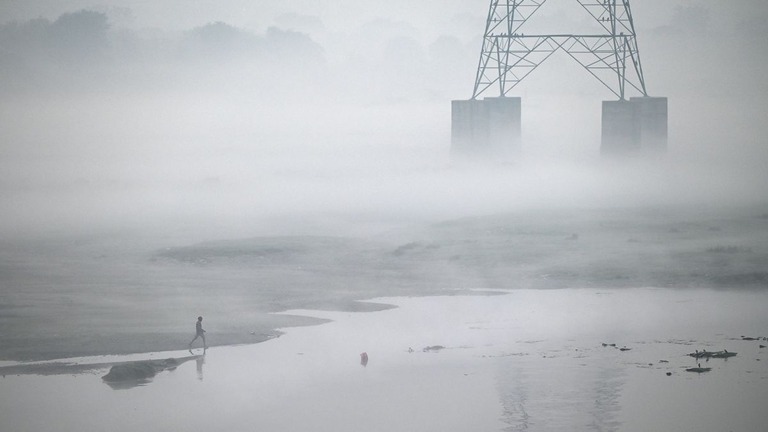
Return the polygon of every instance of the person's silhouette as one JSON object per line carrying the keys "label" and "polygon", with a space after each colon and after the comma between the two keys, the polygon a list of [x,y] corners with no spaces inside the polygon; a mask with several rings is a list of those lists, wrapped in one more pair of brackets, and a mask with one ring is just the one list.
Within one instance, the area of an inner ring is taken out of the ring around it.
{"label": "person's silhouette", "polygon": [[203,343],[204,345],[204,349],[208,347],[207,346],[205,336],[205,332],[206,332],[202,327],[202,323],[203,317],[199,316],[197,321],[196,324],[196,334],[195,336],[189,344],[189,348],[191,349],[192,345],[198,337],[202,338]]}

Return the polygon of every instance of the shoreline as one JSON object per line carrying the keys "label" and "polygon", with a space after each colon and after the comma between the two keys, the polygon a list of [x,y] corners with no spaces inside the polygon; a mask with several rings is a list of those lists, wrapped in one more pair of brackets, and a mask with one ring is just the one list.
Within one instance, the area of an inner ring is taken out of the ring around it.
{"label": "shoreline", "polygon": [[[0,376],[13,375],[17,376],[30,375],[38,375],[42,376],[83,374],[108,369],[113,366],[134,363],[167,359],[182,360],[204,356],[206,351],[211,350],[244,346],[253,346],[279,338],[295,328],[312,327],[335,322],[326,315],[350,313],[359,313],[364,314],[401,308],[397,304],[381,302],[381,296],[366,300],[359,300],[355,302],[368,305],[355,311],[326,309],[293,309],[271,314],[304,318],[315,320],[315,324],[308,324],[277,328],[259,340],[234,343],[211,344],[204,350],[200,347],[194,347],[189,350],[184,349],[152,351],[129,353],[103,353],[99,354],[24,361],[16,361],[12,360],[0,361]],[[593,291],[610,295],[617,291],[639,291],[643,292],[664,291],[676,291],[681,292],[690,291],[746,293],[751,290],[721,290],[713,288],[675,288],[653,287],[598,289],[590,287],[572,288],[532,289],[475,289],[459,290],[442,294],[419,294],[395,297],[389,299],[423,299],[447,297],[504,296],[534,291]],[[743,336],[729,335],[730,340],[748,340]],[[193,354],[189,357],[188,352],[198,352],[202,350],[203,354]]]}
{"label": "shoreline", "polygon": [[768,206],[704,211],[688,208],[626,210],[612,209],[502,213],[430,222],[392,223],[372,236],[341,236],[363,226],[361,221],[348,221],[331,236],[301,235],[261,236],[245,233],[240,237],[210,234],[214,240],[191,237],[188,232],[166,231],[160,234],[145,230],[21,239],[9,243],[0,253],[3,269],[0,302],[4,328],[0,338],[0,360],[26,362],[108,354],[150,353],[185,347],[193,335],[192,323],[197,316],[205,316],[211,347],[258,343],[276,335],[276,329],[319,324],[318,318],[286,315],[285,310],[307,309],[349,312],[380,310],[391,306],[370,304],[370,299],[385,297],[453,295],[466,293],[469,287],[506,290],[591,288],[596,289],[627,289],[652,286],[664,289],[705,289],[743,291],[768,291],[768,274],[764,265],[768,252]]}
{"label": "shoreline", "polygon": [[[177,360],[192,359],[201,355],[178,357],[180,353],[186,353],[190,351],[198,351],[204,348],[195,346],[188,350],[163,350],[128,353],[103,352],[95,355],[82,355],[66,357],[43,358],[32,360],[0,360],[0,375],[4,376],[9,375],[39,375],[43,376],[77,374],[81,374],[99,370],[107,369],[113,366],[169,358]],[[216,348],[255,345],[270,341],[284,335],[287,329],[321,325],[333,321],[319,316],[324,312],[340,313],[351,312],[369,313],[397,308],[398,306],[379,302],[363,300],[354,301],[365,305],[353,311],[349,310],[314,309],[296,309],[289,311],[275,312],[270,315],[277,315],[313,319],[314,323],[277,328],[266,334],[261,334],[259,340],[252,341],[253,334],[249,334],[251,340],[244,336],[243,341],[231,343],[219,343],[209,344],[203,352]],[[299,310],[311,313],[302,314],[292,313]],[[313,311],[320,314],[312,314]]]}
{"label": "shoreline", "polygon": [[[83,359],[101,359],[107,357],[129,358],[141,356],[136,361],[144,360],[148,357],[157,359],[165,353],[186,352],[186,349],[162,349],[163,345],[156,348],[135,352],[122,352],[118,350],[104,350],[96,353],[83,351],[70,351],[71,355],[61,355],[29,356],[23,359],[0,359],[0,374],[17,375],[55,375],[85,372],[131,361],[127,360],[100,361],[101,367],[90,367],[91,363],[83,364]],[[224,338],[225,342],[210,342],[207,349],[260,344],[281,337],[287,329],[321,325],[331,321],[318,316],[325,312],[340,313],[363,313],[385,311],[399,306],[371,300],[378,298],[352,300],[354,307],[340,307],[314,308],[310,306],[269,313],[271,317],[292,319],[296,321],[288,325],[271,328],[266,331],[235,334],[227,333]],[[467,295],[503,295],[507,291],[488,289],[450,290],[444,293],[415,293],[407,297],[458,296]],[[179,333],[177,339],[183,341],[189,338],[189,333]],[[298,314],[291,311],[300,311],[305,312],[317,311],[321,314],[304,313]],[[213,336],[223,336],[218,333],[212,333]],[[202,349],[194,346],[193,350]]]}
{"label": "shoreline", "polygon": [[[130,356],[148,355],[149,358],[133,360],[123,360],[92,363],[68,362],[64,359],[36,362],[32,364],[18,364],[14,365],[0,366],[0,374],[4,379],[7,375],[14,376],[36,375],[41,376],[66,375],[76,375],[96,372],[108,369],[114,366],[133,364],[143,362],[168,359],[172,359],[176,361],[178,365],[188,361],[195,359],[205,354],[189,355],[183,357],[165,356],[158,356],[153,358],[154,354],[162,354],[160,353],[147,353],[145,354],[134,354]],[[109,355],[104,356],[88,357],[79,358],[84,360],[100,357],[112,357]]]}
{"label": "shoreline", "polygon": [[[171,358],[178,359],[177,354],[189,352],[187,350],[165,350],[128,353],[103,353],[91,355],[51,358],[25,361],[21,360],[0,360],[0,375],[41,375],[45,376],[54,375],[80,374],[109,368],[116,365],[152,360]],[[378,297],[367,300],[358,300],[354,302],[364,305],[354,310],[312,309],[303,308],[271,313],[275,315],[306,318],[317,321],[312,324],[298,325],[273,329],[271,333],[263,336],[262,340],[231,343],[210,344],[206,350],[225,347],[250,346],[259,344],[279,338],[286,334],[288,329],[323,325],[334,321],[320,316],[326,313],[367,313],[384,311],[400,307],[393,304],[377,301]],[[465,296],[481,296],[508,295],[512,290],[474,289],[452,291],[441,294],[417,294],[404,297],[417,298]],[[193,347],[192,351],[200,351],[201,347]]]}

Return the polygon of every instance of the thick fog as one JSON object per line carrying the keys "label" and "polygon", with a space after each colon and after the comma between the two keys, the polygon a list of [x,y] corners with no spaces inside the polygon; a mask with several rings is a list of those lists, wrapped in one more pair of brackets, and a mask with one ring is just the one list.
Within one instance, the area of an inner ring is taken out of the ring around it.
{"label": "thick fog", "polygon": [[[669,97],[669,151],[659,160],[619,164],[599,158],[601,100],[614,99],[610,92],[563,53],[553,56],[511,93],[523,97],[523,146],[520,160],[510,165],[465,168],[450,160],[450,100],[470,98],[488,6],[488,1],[198,1],[3,1],[0,5],[0,201],[4,235],[120,227],[187,223],[230,228],[209,235],[262,234],[272,229],[263,222],[301,220],[290,229],[311,228],[312,215],[357,214],[440,219],[520,208],[563,206],[615,206],[693,202],[732,204],[765,201],[768,126],[765,121],[768,85],[761,73],[768,62],[768,7],[765,2],[643,1],[632,4],[649,95]],[[577,33],[590,28],[589,16],[574,2],[550,0],[528,24],[531,32]]]}
{"label": "thick fog", "polygon": [[[638,0],[631,2],[648,95],[669,98],[668,151],[635,159],[601,157],[601,103],[616,96],[563,52],[556,53],[508,94],[522,98],[522,148],[514,161],[473,163],[451,157],[451,101],[471,98],[488,10],[488,0],[167,0],[0,0],[0,370],[0,430],[41,430],[55,423],[60,430],[125,429],[234,429],[299,430],[308,424],[329,430],[415,430],[422,423],[440,430],[538,429],[679,430],[678,424],[724,425],[718,430],[744,430],[767,421],[759,403],[766,399],[765,317],[768,244],[768,79],[768,1]],[[149,386],[140,391],[104,393],[100,373],[83,362],[40,364],[14,362],[139,353],[161,361],[128,363],[148,367],[160,377],[117,384]],[[523,28],[525,33],[579,34],[604,31],[574,0],[548,0]],[[705,368],[694,368],[703,347],[727,356]],[[190,341],[197,316],[204,316],[208,339]],[[39,367],[68,376],[29,378]]]}

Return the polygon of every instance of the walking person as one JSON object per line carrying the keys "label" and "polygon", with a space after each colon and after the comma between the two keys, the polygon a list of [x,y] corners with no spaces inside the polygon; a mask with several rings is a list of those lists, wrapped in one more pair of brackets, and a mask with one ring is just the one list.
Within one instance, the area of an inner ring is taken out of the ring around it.
{"label": "walking person", "polygon": [[203,317],[199,316],[196,323],[196,334],[195,336],[189,344],[189,347],[191,351],[192,344],[196,341],[198,337],[202,338],[203,343],[204,345],[204,349],[207,349],[207,346],[205,336],[205,332],[206,332],[202,327],[202,323]]}

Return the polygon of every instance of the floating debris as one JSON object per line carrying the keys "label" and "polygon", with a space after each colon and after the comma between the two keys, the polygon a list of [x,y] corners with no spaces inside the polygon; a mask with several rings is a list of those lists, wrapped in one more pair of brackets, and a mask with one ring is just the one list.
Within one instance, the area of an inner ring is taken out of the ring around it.
{"label": "floating debris", "polygon": [[737,355],[737,353],[733,352],[729,352],[726,350],[723,351],[714,353],[711,358],[727,358],[732,357]]}
{"label": "floating debris", "polygon": [[702,368],[699,362],[698,367],[691,368],[687,368],[686,371],[689,372],[699,373],[703,373],[711,371],[712,368],[706,367],[707,368]]}
{"label": "floating debris", "polygon": [[698,359],[703,358],[707,359],[712,358],[725,358],[725,359],[738,355],[734,352],[730,352],[726,350],[718,351],[714,352],[705,350],[701,351],[696,350],[694,353],[689,353],[688,356],[693,357]]}
{"label": "floating debris", "polygon": [[623,348],[618,348],[616,344],[614,343],[602,343],[602,346],[605,347],[611,347],[619,349],[621,351],[628,351],[632,349],[625,346],[621,347]]}
{"label": "floating debris", "polygon": [[433,346],[428,346],[423,348],[422,351],[425,352],[429,352],[434,351],[432,352],[437,352],[443,349],[445,349],[445,347],[440,345],[435,345]]}

